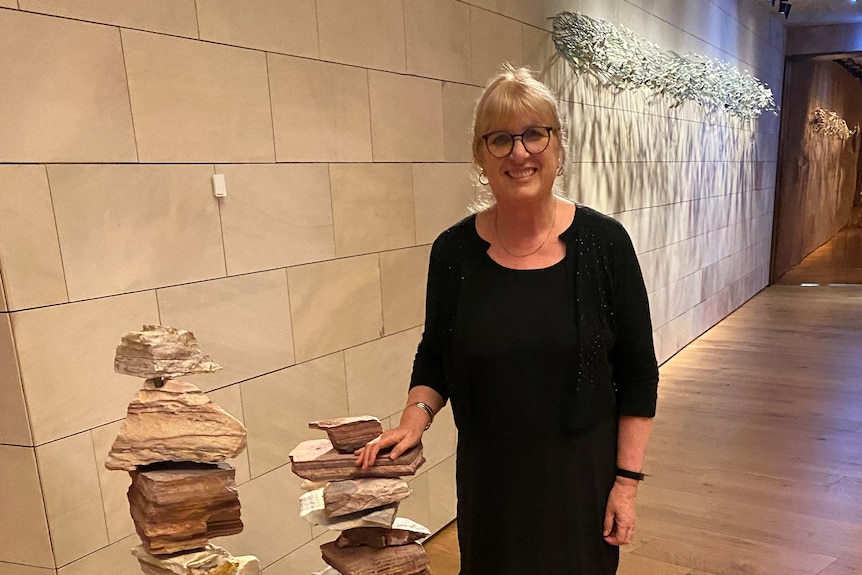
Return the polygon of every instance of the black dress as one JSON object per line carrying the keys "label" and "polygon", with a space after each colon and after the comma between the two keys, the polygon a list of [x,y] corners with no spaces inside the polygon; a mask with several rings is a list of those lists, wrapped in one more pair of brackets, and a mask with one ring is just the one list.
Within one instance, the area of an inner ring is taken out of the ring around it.
{"label": "black dress", "polygon": [[580,431],[563,431],[564,388],[577,376],[577,335],[571,321],[572,304],[564,262],[537,271],[504,268],[487,256],[476,268],[471,287],[464,294],[464,348],[470,397],[468,418],[475,424],[459,432],[457,459],[458,517],[462,575],[523,575],[529,573],[561,575],[609,575],[616,572],[619,549],[604,542],[602,535],[604,506],[615,475],[616,425],[614,417]]}
{"label": "black dress", "polygon": [[410,386],[428,386],[451,404],[458,431],[457,466],[458,519],[463,575],[613,575],[618,563],[618,548],[606,544],[602,537],[604,510],[615,476],[617,419],[620,415],[655,416],[658,378],[646,288],[631,240],[619,222],[579,204],[572,224],[559,236],[567,250],[562,262],[543,270],[512,270],[498,265],[486,254],[490,245],[477,234],[473,215],[450,227],[435,240],[430,256],[426,300],[425,329],[415,357]]}

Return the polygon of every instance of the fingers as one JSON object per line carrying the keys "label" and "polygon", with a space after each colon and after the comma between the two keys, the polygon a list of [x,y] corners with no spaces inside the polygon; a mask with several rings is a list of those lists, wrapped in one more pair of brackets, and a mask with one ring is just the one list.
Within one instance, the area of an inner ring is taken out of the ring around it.
{"label": "fingers", "polygon": [[368,461],[373,462],[376,456],[376,453],[379,448],[376,447],[380,440],[381,435],[370,441],[364,446],[359,448],[354,451],[354,455],[356,456],[355,462],[356,466],[366,469],[369,465]]}
{"label": "fingers", "polygon": [[634,536],[634,526],[624,526],[616,524],[613,528],[610,533],[606,533],[604,539],[606,542],[612,545],[619,546],[630,544],[633,540]]}
{"label": "fingers", "polygon": [[393,447],[389,455],[390,459],[395,459],[411,448],[418,444],[422,434],[399,426],[399,427],[387,431],[376,438],[370,441],[364,446],[354,451],[355,458],[355,464],[365,470],[373,465],[381,450]]}
{"label": "fingers", "polygon": [[606,538],[611,535],[614,527],[614,514],[608,510],[605,514],[604,520],[603,531],[603,536]]}
{"label": "fingers", "polygon": [[389,430],[376,438],[368,442],[365,446],[358,449],[354,452],[356,456],[355,464],[365,470],[373,465],[380,451],[398,443],[402,435],[394,430]]}
{"label": "fingers", "polygon": [[395,459],[413,447],[418,443],[419,439],[408,434],[407,434],[398,442],[392,450],[390,454],[390,458]]}

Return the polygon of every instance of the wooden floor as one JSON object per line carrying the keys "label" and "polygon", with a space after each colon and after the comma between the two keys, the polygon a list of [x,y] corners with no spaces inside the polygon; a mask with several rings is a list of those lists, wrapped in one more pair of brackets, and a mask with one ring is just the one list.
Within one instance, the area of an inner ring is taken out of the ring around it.
{"label": "wooden floor", "polygon": [[[845,275],[830,276],[823,262],[840,260],[835,254],[820,253],[814,282],[800,275],[796,284],[769,287],[662,366],[659,411],[646,462],[647,481],[640,488],[637,536],[633,544],[624,548],[619,575],[862,575],[862,287],[825,287],[830,283],[849,283]],[[457,540],[453,525],[426,543],[434,575],[458,574]],[[825,284],[821,287],[799,287],[802,282]]]}

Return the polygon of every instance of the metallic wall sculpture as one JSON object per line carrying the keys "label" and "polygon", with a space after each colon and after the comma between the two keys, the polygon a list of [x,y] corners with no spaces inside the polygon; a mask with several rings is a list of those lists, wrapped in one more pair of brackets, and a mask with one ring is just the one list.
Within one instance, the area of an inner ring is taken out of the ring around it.
{"label": "metallic wall sculpture", "polygon": [[608,22],[578,13],[562,12],[553,17],[553,38],[557,50],[571,65],[577,74],[587,71],[597,76],[600,80],[621,90],[643,88],[666,95],[674,101],[672,108],[692,100],[710,110],[722,109],[745,120],[754,119],[765,111],[777,111],[773,94],[770,88],[746,72],[740,71],[730,63],[695,54],[682,56],[671,51],[666,51],[623,26],[617,27]]}
{"label": "metallic wall sculpture", "polygon": [[852,131],[848,126],[845,120],[840,117],[836,112],[821,108],[817,108],[814,112],[810,125],[813,133],[824,136],[834,137],[845,140],[851,137],[860,129],[857,125]]}

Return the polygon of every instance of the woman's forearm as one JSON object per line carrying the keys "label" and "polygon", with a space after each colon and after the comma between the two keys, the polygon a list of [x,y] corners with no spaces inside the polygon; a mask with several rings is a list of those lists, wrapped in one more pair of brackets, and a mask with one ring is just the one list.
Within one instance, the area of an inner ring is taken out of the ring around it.
{"label": "woman's forearm", "polygon": [[642,470],[647,446],[653,422],[652,418],[623,415],[619,417],[617,467],[631,471],[638,472]]}

